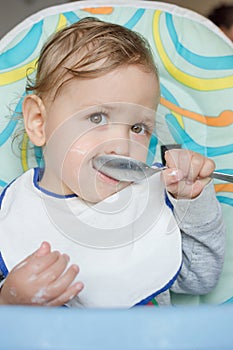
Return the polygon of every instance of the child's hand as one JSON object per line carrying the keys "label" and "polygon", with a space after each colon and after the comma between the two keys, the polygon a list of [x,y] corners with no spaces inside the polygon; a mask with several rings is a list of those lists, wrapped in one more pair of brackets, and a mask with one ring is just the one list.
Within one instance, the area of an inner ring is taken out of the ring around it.
{"label": "child's hand", "polygon": [[202,191],[204,187],[210,180],[210,174],[214,171],[215,167],[215,163],[210,159],[205,157],[200,154],[190,151],[182,149],[171,149],[165,153],[166,166],[170,169],[163,170],[163,173],[165,184],[168,192],[172,194],[176,198],[186,198],[188,199],[197,197]]}
{"label": "child's hand", "polygon": [[69,258],[66,254],[61,254],[57,251],[51,252],[51,247],[47,242],[43,242],[39,249],[16,266],[13,269],[8,275],[0,292],[0,304],[27,305],[34,305],[57,306],[63,305],[79,293],[83,289],[83,285],[80,281],[72,284],[79,271],[78,265],[72,265],[66,270],[68,264]]}

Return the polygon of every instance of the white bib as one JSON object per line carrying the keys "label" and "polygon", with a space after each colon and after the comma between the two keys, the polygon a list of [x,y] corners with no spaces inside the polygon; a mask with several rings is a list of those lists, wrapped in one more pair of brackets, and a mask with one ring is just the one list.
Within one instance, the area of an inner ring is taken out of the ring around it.
{"label": "white bib", "polygon": [[0,247],[3,258],[9,270],[28,255],[38,248],[42,241],[47,240],[53,247],[70,256],[70,263],[77,263],[81,269],[77,279],[83,282],[85,287],[78,297],[74,298],[69,304],[73,306],[84,307],[130,307],[169,288],[176,277],[181,265],[182,254],[180,232],[172,213],[165,203],[164,187],[160,179],[160,175],[156,174],[148,180],[129,186],[118,193],[95,205],[90,205],[77,197],[69,198],[58,198],[44,193],[35,187],[34,170],[29,170],[13,183],[7,190],[4,196],[0,213]]}

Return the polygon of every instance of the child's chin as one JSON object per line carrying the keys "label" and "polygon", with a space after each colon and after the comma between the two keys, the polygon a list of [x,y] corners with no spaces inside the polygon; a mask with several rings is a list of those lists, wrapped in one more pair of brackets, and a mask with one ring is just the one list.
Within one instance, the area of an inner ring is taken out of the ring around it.
{"label": "child's chin", "polygon": [[115,190],[112,191],[101,195],[100,197],[99,195],[99,200],[97,202],[103,201],[104,200],[108,200],[108,198],[110,202],[114,201],[119,197],[114,196],[130,184],[128,183],[118,183],[117,189],[116,187]]}
{"label": "child's chin", "polygon": [[107,192],[95,194],[92,193],[92,195],[87,195],[84,197],[82,198],[86,201],[93,204],[96,204],[107,199],[108,198],[109,198],[117,192],[118,192],[116,189],[115,191]]}
{"label": "child's chin", "polygon": [[95,190],[88,193],[87,191],[80,193],[80,197],[84,200],[91,203],[95,204],[105,200],[109,198],[115,194],[119,192],[130,184],[129,182],[116,182],[118,183],[113,186],[111,185],[106,186],[106,185],[101,184],[101,186],[96,186]]}

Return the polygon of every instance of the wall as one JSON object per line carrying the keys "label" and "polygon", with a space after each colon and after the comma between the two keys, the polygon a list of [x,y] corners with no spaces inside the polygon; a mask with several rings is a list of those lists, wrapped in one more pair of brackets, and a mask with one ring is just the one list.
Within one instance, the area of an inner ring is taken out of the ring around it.
{"label": "wall", "polygon": [[175,4],[180,6],[185,7],[192,10],[204,15],[208,14],[211,9],[217,5],[220,4],[224,3],[233,5],[233,0],[168,0],[170,1],[163,0],[159,0],[162,2]]}
{"label": "wall", "polygon": [[30,15],[44,8],[55,5],[64,3],[69,1],[63,0],[0,0],[0,38],[16,25],[24,19]]}
{"label": "wall", "polygon": [[[0,0],[0,38],[17,24],[21,22],[23,19],[41,9],[58,4],[69,2],[69,0]],[[160,2],[176,4],[193,10],[200,13],[204,15],[208,13],[211,8],[223,0],[172,0],[167,1],[165,0]],[[233,0],[224,0],[224,2],[228,3],[233,4]],[[131,0],[133,4],[134,1],[135,0]],[[93,0],[94,4],[95,0]],[[106,0],[106,4],[108,1]]]}

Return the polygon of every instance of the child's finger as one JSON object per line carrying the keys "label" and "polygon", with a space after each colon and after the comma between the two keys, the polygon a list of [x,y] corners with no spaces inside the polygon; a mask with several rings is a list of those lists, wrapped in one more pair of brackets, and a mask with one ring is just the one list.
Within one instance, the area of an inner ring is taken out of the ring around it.
{"label": "child's finger", "polygon": [[71,300],[77,295],[81,292],[84,287],[83,283],[81,282],[76,282],[76,283],[72,285],[63,293],[56,298],[47,303],[46,306],[59,306],[63,305],[67,303]]}
{"label": "child's finger", "polygon": [[208,158],[206,158],[199,175],[200,175],[200,178],[205,178],[211,176],[212,173],[215,169],[215,164],[213,160]]}
{"label": "child's finger", "polygon": [[28,256],[14,267],[14,270],[17,270],[27,265],[28,261],[29,261],[33,258],[37,256],[44,256],[50,253],[51,249],[50,244],[47,242],[43,242],[38,249]]}
{"label": "child's finger", "polygon": [[189,170],[186,176],[186,180],[188,183],[192,183],[196,181],[200,174],[200,172],[203,166],[205,158],[201,155],[197,153],[192,152],[192,155],[190,159],[190,165]]}
{"label": "child's finger", "polygon": [[50,253],[51,251],[51,247],[49,243],[45,241],[46,242],[42,242],[41,246],[39,248],[35,253],[36,256],[41,257],[39,256],[44,256]]}
{"label": "child's finger", "polygon": [[57,280],[62,274],[65,270],[67,266],[70,259],[68,255],[64,254],[61,254],[58,259],[45,270],[42,271],[37,277],[41,284],[43,283],[47,285],[48,284]]}
{"label": "child's finger", "polygon": [[183,191],[179,191],[177,198],[181,198],[186,199],[188,198],[193,199],[199,196],[203,189],[210,180],[210,178],[203,178],[205,179],[201,179],[197,180],[188,186],[187,185],[187,181],[185,187],[184,186]]}
{"label": "child's finger", "polygon": [[167,191],[175,197],[175,198],[180,199],[192,199],[197,197],[202,191],[205,186],[210,180],[210,178],[203,178],[205,179],[196,180],[195,182],[189,183],[188,184],[186,180],[183,181],[183,180],[177,183],[171,184],[171,185],[167,187]]}
{"label": "child's finger", "polygon": [[165,156],[166,164],[167,167],[172,168],[180,169],[182,170],[185,177],[186,177],[189,172],[190,166],[190,162],[192,153],[191,152],[184,149],[172,149],[170,150],[165,152]]}
{"label": "child's finger", "polygon": [[47,254],[48,255],[38,257],[36,254],[36,253],[32,255],[28,258],[26,268],[27,268],[31,271],[37,274],[39,274],[45,270],[50,266],[52,265],[60,258],[61,254],[59,251],[54,251]]}
{"label": "child's finger", "polygon": [[169,187],[171,185],[176,184],[181,180],[185,177],[184,176],[183,171],[173,168],[174,169],[170,168],[163,170],[162,177],[166,187]]}
{"label": "child's finger", "polygon": [[171,184],[166,188],[168,192],[174,196],[176,198],[180,198],[178,199],[184,198],[188,195],[186,194],[189,193],[192,189],[191,190],[191,185],[188,185],[184,182],[186,181],[181,181],[179,182],[178,182]]}
{"label": "child's finger", "polygon": [[50,301],[54,299],[65,292],[66,290],[71,284],[79,273],[79,267],[76,265],[71,265],[63,275],[55,281],[51,283],[47,286],[46,291],[47,300]]}

